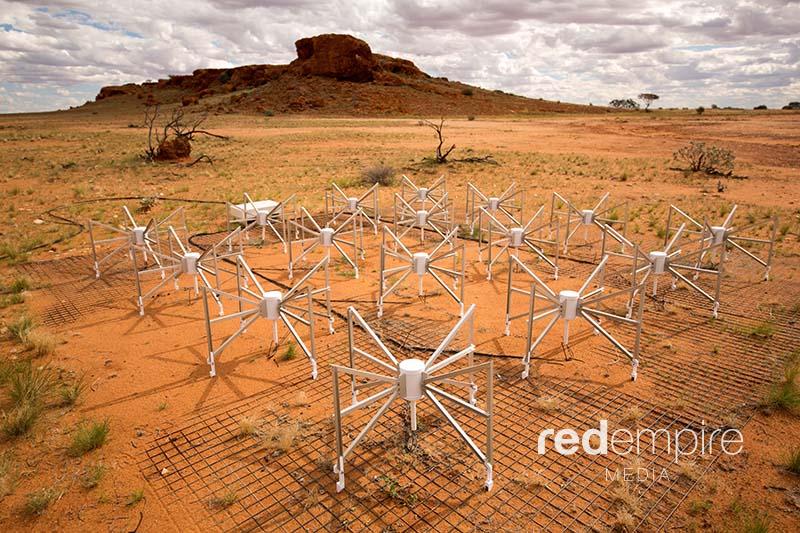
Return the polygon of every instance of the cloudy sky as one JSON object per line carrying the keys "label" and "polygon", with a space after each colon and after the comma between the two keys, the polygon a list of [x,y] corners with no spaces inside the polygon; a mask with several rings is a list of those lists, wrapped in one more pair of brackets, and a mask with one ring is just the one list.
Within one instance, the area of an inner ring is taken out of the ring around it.
{"label": "cloudy sky", "polygon": [[800,0],[763,0],[757,2],[734,0],[575,0],[571,2],[472,0],[329,0],[57,1],[44,3],[0,0],[0,113],[66,108],[94,98],[101,86],[154,79],[203,67],[222,67],[260,63],[286,63],[295,58],[294,40],[322,33],[350,33],[367,41],[375,52],[411,59],[426,72],[493,89],[498,88],[527,96],[581,103],[606,104],[611,98],[634,97],[641,92],[657,92],[662,106],[779,106],[800,98]]}

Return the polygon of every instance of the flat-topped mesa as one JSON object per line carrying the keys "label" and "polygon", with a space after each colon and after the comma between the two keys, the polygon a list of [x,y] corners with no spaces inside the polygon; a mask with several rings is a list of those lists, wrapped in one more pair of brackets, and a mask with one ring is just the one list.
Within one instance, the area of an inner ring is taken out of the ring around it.
{"label": "flat-topped mesa", "polygon": [[512,95],[499,90],[482,89],[439,77],[433,77],[422,71],[411,61],[374,53],[367,42],[351,35],[339,34],[323,34],[296,40],[295,45],[297,56],[291,63],[278,65],[256,64],[225,68],[199,68],[190,73],[174,75],[145,83],[102,87],[95,99],[100,110],[114,110],[118,104],[133,107],[177,104],[196,112],[222,114],[245,112],[273,115],[287,113],[320,113],[334,115],[384,116],[395,115],[420,117],[431,116],[528,114],[542,112],[606,112],[603,108],[560,103]]}

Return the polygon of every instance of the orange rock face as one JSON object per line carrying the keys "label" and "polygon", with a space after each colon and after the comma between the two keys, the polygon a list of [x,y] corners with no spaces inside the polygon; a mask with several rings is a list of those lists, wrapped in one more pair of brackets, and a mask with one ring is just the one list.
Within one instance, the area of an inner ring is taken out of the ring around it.
{"label": "orange rock face", "polygon": [[299,58],[290,65],[299,69],[302,74],[330,77],[340,80],[359,82],[368,82],[374,79],[373,72],[376,62],[368,44],[364,41],[348,35],[330,34],[326,34],[298,40],[295,44]]}

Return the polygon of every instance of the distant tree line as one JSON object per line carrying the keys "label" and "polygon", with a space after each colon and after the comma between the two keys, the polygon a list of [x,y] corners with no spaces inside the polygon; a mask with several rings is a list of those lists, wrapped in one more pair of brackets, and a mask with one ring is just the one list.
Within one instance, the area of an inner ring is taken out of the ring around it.
{"label": "distant tree line", "polygon": [[[609,102],[609,106],[620,109],[637,110],[641,107],[637,101],[631,98],[625,99],[614,99]],[[643,93],[638,95],[637,99],[643,101],[645,111],[649,111],[649,108],[652,103],[660,98],[657,94],[649,93]]]}
{"label": "distant tree line", "polygon": [[[628,97],[623,99],[614,99],[609,102],[609,106],[616,109],[635,110],[641,109],[641,105],[634,99]],[[660,98],[658,95],[650,93],[642,93],[636,99],[643,101],[645,111],[649,111],[651,103]],[[800,110],[800,102],[794,101],[782,107],[783,110]],[[720,109],[732,110],[742,108],[727,107],[721,108],[714,103],[710,108],[715,110]],[[752,108],[755,110],[766,110],[769,108],[765,105],[759,105]],[[698,115],[703,114],[705,109],[702,105],[695,109]]]}

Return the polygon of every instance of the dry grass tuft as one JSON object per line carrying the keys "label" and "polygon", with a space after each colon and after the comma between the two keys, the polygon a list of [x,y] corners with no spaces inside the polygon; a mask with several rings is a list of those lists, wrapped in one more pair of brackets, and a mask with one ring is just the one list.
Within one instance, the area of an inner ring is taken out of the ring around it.
{"label": "dry grass tuft", "polygon": [[126,502],[126,506],[131,507],[136,505],[141,502],[144,498],[144,489],[137,489],[132,491],[128,498]]}
{"label": "dry grass tuft", "polygon": [[643,413],[640,407],[636,406],[631,406],[621,413],[620,422],[636,423],[640,421],[643,417]]}
{"label": "dry grass tuft", "polygon": [[208,503],[210,508],[215,509],[225,509],[229,507],[238,501],[239,497],[235,491],[229,491],[224,494],[220,496],[215,496],[211,498]]}
{"label": "dry grass tuft", "polygon": [[800,362],[795,354],[787,363],[784,370],[784,375],[782,380],[772,385],[767,395],[762,401],[760,405],[764,408],[790,412],[797,412],[800,408],[800,389],[797,382],[800,375]]}
{"label": "dry grass tuft", "polygon": [[91,489],[97,487],[104,476],[107,470],[106,466],[101,463],[97,463],[85,469],[80,479],[81,486],[87,489]]}
{"label": "dry grass tuft", "polygon": [[21,436],[29,432],[35,424],[42,411],[41,407],[37,404],[26,403],[22,405],[14,407],[10,411],[2,413],[2,420],[0,420],[0,431],[5,437],[10,438]]}
{"label": "dry grass tuft", "polygon": [[31,516],[41,516],[49,506],[64,493],[52,487],[48,487],[32,492],[27,495],[23,510],[26,515]]}
{"label": "dry grass tuft", "polygon": [[13,370],[8,377],[9,397],[14,404],[19,407],[27,404],[34,405],[39,405],[52,395],[56,382],[55,375],[51,367],[47,365],[37,367],[27,361],[14,366]]}
{"label": "dry grass tuft", "polygon": [[610,494],[612,501],[622,509],[630,513],[635,516],[638,516],[641,512],[641,507],[639,502],[639,498],[629,484],[625,483],[618,483],[612,490]]}
{"label": "dry grass tuft", "polygon": [[35,329],[28,333],[24,341],[25,348],[33,352],[35,357],[41,357],[50,355],[54,352],[58,342],[55,336],[47,332]]}
{"label": "dry grass tuft", "polygon": [[259,431],[260,426],[262,421],[252,416],[244,416],[239,419],[238,423],[237,436],[242,437],[251,436],[256,435]]}
{"label": "dry grass tuft", "polygon": [[87,388],[85,377],[82,376],[71,383],[63,385],[60,391],[60,404],[63,406],[72,406],[78,403],[79,400]]}
{"label": "dry grass tuft", "polygon": [[69,455],[76,457],[81,456],[89,452],[102,446],[106,441],[110,428],[108,419],[101,422],[83,423],[78,425],[73,436],[72,441],[68,449]]}
{"label": "dry grass tuft", "polygon": [[263,434],[263,440],[267,447],[278,451],[285,452],[291,449],[300,432],[300,423],[295,421],[280,426],[273,425],[266,429]]}
{"label": "dry grass tuft", "polygon": [[534,406],[536,408],[547,413],[550,413],[559,411],[559,407],[557,399],[553,397],[549,396],[541,396],[535,399]]}
{"label": "dry grass tuft", "polygon": [[17,470],[13,455],[9,450],[0,455],[0,501],[7,496],[13,493],[17,485],[19,474]]}
{"label": "dry grass tuft", "polygon": [[800,475],[800,448],[795,448],[794,450],[790,451],[788,455],[786,460],[785,465],[788,471],[796,475]]}
{"label": "dry grass tuft", "polygon": [[678,463],[678,475],[688,480],[693,481],[697,480],[701,475],[701,470],[697,464],[693,463],[686,462]]}
{"label": "dry grass tuft", "polygon": [[24,343],[29,335],[35,328],[35,324],[32,318],[27,315],[20,315],[18,318],[8,325],[8,330],[11,338],[19,342]]}
{"label": "dry grass tuft", "polygon": [[628,511],[624,509],[620,509],[615,513],[614,520],[612,524],[612,531],[619,532],[633,532],[637,524],[636,517]]}

